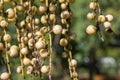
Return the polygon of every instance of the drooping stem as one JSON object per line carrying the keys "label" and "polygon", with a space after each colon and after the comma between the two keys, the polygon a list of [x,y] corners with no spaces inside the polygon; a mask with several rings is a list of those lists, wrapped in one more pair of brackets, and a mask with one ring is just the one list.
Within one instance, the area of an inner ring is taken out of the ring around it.
{"label": "drooping stem", "polygon": [[[9,58],[8,47],[8,42],[6,40],[5,42],[6,54],[7,67],[9,75],[11,76],[11,71]],[[4,35],[6,35],[6,30],[4,28]]]}

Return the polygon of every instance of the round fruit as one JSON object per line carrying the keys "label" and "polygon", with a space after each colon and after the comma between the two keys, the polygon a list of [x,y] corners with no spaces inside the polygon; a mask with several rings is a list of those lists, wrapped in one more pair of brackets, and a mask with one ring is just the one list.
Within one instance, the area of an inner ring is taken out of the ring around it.
{"label": "round fruit", "polygon": [[21,49],[21,54],[23,55],[27,55],[28,53],[28,49],[29,48],[25,47]]}
{"label": "round fruit", "polygon": [[47,58],[49,54],[47,50],[43,49],[42,50],[41,48],[40,53],[41,58]]}
{"label": "round fruit", "polygon": [[109,14],[107,16],[106,14],[107,21],[112,21],[113,20],[113,16]]}
{"label": "round fruit", "polygon": [[63,46],[67,46],[68,44],[68,40],[66,38],[62,38],[61,40],[60,38],[60,45]]}
{"label": "round fruit", "polygon": [[18,50],[16,49],[12,49],[14,48],[10,49],[10,56],[12,57],[16,57],[18,54]]}
{"label": "round fruit", "polygon": [[95,13],[88,13],[87,15],[87,19],[90,20],[96,19],[95,18]]}
{"label": "round fruit", "polygon": [[70,66],[75,67],[77,66],[77,61],[74,59],[73,58],[70,62]]}
{"label": "round fruit", "polygon": [[96,27],[93,25],[89,25],[86,29],[86,33],[90,35],[97,33],[96,32]]}
{"label": "round fruit", "polygon": [[98,5],[96,2],[92,2],[89,4],[89,8],[94,10],[95,9],[99,6]]}
{"label": "round fruit", "polygon": [[26,66],[30,65],[31,61],[29,58],[25,57],[23,60],[23,64]]}
{"label": "round fruit", "polygon": [[106,20],[104,15],[99,15],[98,18],[98,22],[105,22],[105,20]]}
{"label": "round fruit", "polygon": [[44,41],[40,41],[36,42],[35,46],[37,49],[41,49],[45,48],[46,45]]}
{"label": "round fruit", "polygon": [[62,33],[62,26],[60,25],[56,25],[52,27],[54,28],[52,29],[54,34],[58,35]]}
{"label": "round fruit", "polygon": [[5,40],[3,41],[10,42],[11,38],[11,36],[9,34],[5,34],[3,38]]}
{"label": "round fruit", "polygon": [[0,26],[3,28],[7,28],[8,26],[8,22],[4,20],[3,19],[0,23]]}
{"label": "round fruit", "polygon": [[41,72],[45,74],[49,72],[49,66],[45,66],[45,65],[41,67]]}
{"label": "round fruit", "polygon": [[18,66],[16,71],[17,73],[21,73],[22,71],[22,66]]}
{"label": "round fruit", "polygon": [[10,76],[8,72],[5,72],[1,74],[0,79],[3,80],[8,80]]}
{"label": "round fruit", "polygon": [[111,25],[111,23],[109,22],[104,22],[104,26],[106,29],[110,29]]}

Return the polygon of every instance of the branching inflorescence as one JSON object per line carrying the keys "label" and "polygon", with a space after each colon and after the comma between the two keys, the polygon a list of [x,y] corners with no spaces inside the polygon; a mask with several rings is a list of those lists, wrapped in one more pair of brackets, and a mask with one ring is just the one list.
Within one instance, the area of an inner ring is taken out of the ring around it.
{"label": "branching inflorescence", "polygon": [[[17,67],[16,72],[22,75],[22,80],[25,80],[25,74],[32,76],[38,76],[42,77],[45,73],[46,76],[48,73],[49,77],[49,80],[52,80],[52,68],[53,64],[52,63],[53,47],[53,39],[55,35],[63,36],[61,37],[59,41],[60,46],[62,46],[63,47],[65,52],[69,54],[68,60],[69,66],[70,76],[72,80],[78,80],[78,75],[76,71],[77,62],[72,56],[72,47],[70,43],[70,41],[74,39],[75,37],[74,33],[71,33],[71,29],[70,31],[71,25],[71,21],[72,13],[70,7],[70,5],[75,1],[73,0],[39,0],[39,3],[41,4],[37,5],[35,4],[35,0],[1,0],[0,5],[0,25],[3,30],[4,30],[3,41],[1,39],[0,46],[0,50],[4,52],[5,52],[6,61],[7,65],[7,71],[2,73],[0,77],[0,79],[5,80],[11,80],[12,78],[11,68],[10,63],[11,63],[9,58],[11,58],[19,56],[20,63],[21,65]],[[17,44],[10,44],[11,39],[12,39],[11,35],[6,32],[8,31],[7,28],[9,27],[9,23],[12,23],[16,25]],[[4,8],[4,4],[8,4],[9,3],[12,5],[8,9]],[[4,46],[5,44],[5,48]]]}
{"label": "branching inflorescence", "polygon": [[101,33],[101,25],[104,25],[104,30],[107,32],[111,32],[112,31],[111,28],[111,23],[109,23],[113,20],[113,16],[111,14],[107,14],[106,16],[102,14],[102,10],[99,3],[99,0],[91,0],[90,5],[89,3],[89,8],[94,11],[87,14],[87,19],[90,20],[95,20],[95,23],[97,24],[93,25],[89,25],[86,29],[87,34],[91,35],[96,33],[97,31],[98,33],[98,34],[102,41],[104,41],[103,37]]}

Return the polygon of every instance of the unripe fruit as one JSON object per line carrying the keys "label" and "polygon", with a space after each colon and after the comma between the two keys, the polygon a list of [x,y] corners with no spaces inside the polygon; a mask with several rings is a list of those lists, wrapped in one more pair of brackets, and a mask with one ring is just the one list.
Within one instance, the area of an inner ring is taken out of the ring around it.
{"label": "unripe fruit", "polygon": [[41,48],[40,53],[41,58],[47,58],[49,54],[47,50],[43,49],[42,50]]}
{"label": "unripe fruit", "polygon": [[11,8],[10,8],[6,10],[6,13],[8,13],[8,18],[12,18],[15,17],[15,11]]}
{"label": "unripe fruit", "polygon": [[96,28],[94,25],[89,25],[86,29],[86,33],[90,35],[95,34],[97,29]]}
{"label": "unripe fruit", "polygon": [[47,24],[47,16],[43,15],[41,18],[41,23],[43,24]]}
{"label": "unripe fruit", "polygon": [[28,75],[31,75],[31,71],[26,71],[27,76]]}
{"label": "unripe fruit", "polygon": [[77,65],[77,61],[74,59],[73,58],[70,62],[70,66],[72,67],[76,67]]}
{"label": "unripe fruit", "polygon": [[21,52],[21,54],[25,56],[26,55],[28,54],[28,49],[29,48],[26,47],[22,48],[20,52]]}
{"label": "unripe fruit", "polygon": [[53,21],[55,20],[56,16],[55,14],[50,14],[50,20]]}
{"label": "unripe fruit", "polygon": [[23,57],[23,64],[26,66],[30,65],[31,61],[29,58],[25,57],[24,59]]}
{"label": "unripe fruit", "polygon": [[106,16],[107,21],[112,21],[113,20],[113,16],[109,14],[107,15]]}
{"label": "unripe fruit", "polygon": [[55,12],[56,8],[56,6],[52,4],[49,6],[49,11],[51,12]]}
{"label": "unripe fruit", "polygon": [[61,4],[61,9],[63,9],[63,10],[67,8],[67,5],[64,3]]}
{"label": "unripe fruit", "polygon": [[92,2],[89,4],[89,8],[94,10],[95,9],[98,7],[98,3],[94,2]]}
{"label": "unripe fruit", "polygon": [[28,35],[28,38],[32,38],[32,33],[28,33],[27,37]]}
{"label": "unripe fruit", "polygon": [[22,66],[18,66],[16,71],[17,73],[21,73],[22,71]]}
{"label": "unripe fruit", "polygon": [[33,67],[32,66],[28,66],[27,68],[27,72],[28,71],[32,72],[33,71]]}
{"label": "unripe fruit", "polygon": [[39,9],[40,14],[41,13],[45,13],[47,11],[47,7],[45,6],[40,6]]}
{"label": "unripe fruit", "polygon": [[39,18],[35,18],[35,20],[34,21],[36,25],[40,23],[40,22]]}
{"label": "unripe fruit", "polygon": [[11,48],[10,49],[10,56],[12,57],[16,57],[18,54],[18,50],[14,48],[15,49]]}
{"label": "unripe fruit", "polygon": [[18,46],[14,45],[12,45],[10,49],[14,49],[19,50]]}
{"label": "unripe fruit", "polygon": [[63,11],[61,14],[61,18],[63,19],[67,19],[71,16],[70,15],[69,11],[65,10],[67,11]]}
{"label": "unripe fruit", "polygon": [[59,0],[59,3],[64,3],[66,1],[64,0]]}
{"label": "unripe fruit", "polygon": [[41,49],[45,48],[46,45],[44,41],[40,41],[36,42],[35,46],[37,49]]}
{"label": "unripe fruit", "polygon": [[49,66],[45,66],[45,65],[41,67],[41,71],[44,75],[45,74],[49,72]]}
{"label": "unripe fruit", "polygon": [[104,15],[99,15],[98,18],[98,22],[105,22],[105,20],[106,20]]}
{"label": "unripe fruit", "polygon": [[25,20],[24,20],[20,22],[20,26],[22,27],[25,26]]}
{"label": "unripe fruit", "polygon": [[111,25],[111,23],[109,22],[104,22],[104,26],[106,29],[110,29]]}
{"label": "unripe fruit", "polygon": [[95,13],[88,13],[87,15],[87,19],[90,20],[96,19],[95,18]]}
{"label": "unripe fruit", "polygon": [[3,41],[10,42],[11,38],[11,36],[9,34],[5,34],[3,38],[5,40]]}
{"label": "unripe fruit", "polygon": [[76,33],[71,33],[70,35],[70,39],[73,40],[75,40],[76,36],[77,37]]}
{"label": "unripe fruit", "polygon": [[0,26],[3,28],[7,28],[8,26],[8,22],[4,20],[0,21]]}
{"label": "unripe fruit", "polygon": [[17,10],[20,11],[24,11],[25,10],[24,6],[20,5],[16,6]]}
{"label": "unripe fruit", "polygon": [[56,25],[52,27],[54,28],[52,29],[54,34],[58,35],[62,33],[62,26],[60,25]]}
{"label": "unripe fruit", "polygon": [[72,74],[73,78],[77,78],[78,77],[78,73],[77,72],[73,72]]}
{"label": "unripe fruit", "polygon": [[0,79],[3,80],[8,80],[10,76],[8,72],[5,72],[1,74]]}
{"label": "unripe fruit", "polygon": [[37,60],[38,59],[34,58],[31,60],[31,64],[33,65],[36,64]]}
{"label": "unripe fruit", "polygon": [[66,38],[62,38],[61,40],[60,38],[60,45],[63,46],[67,46],[68,44],[68,40]]}
{"label": "unripe fruit", "polygon": [[3,42],[2,44],[0,41],[0,50],[3,50],[4,48]]}

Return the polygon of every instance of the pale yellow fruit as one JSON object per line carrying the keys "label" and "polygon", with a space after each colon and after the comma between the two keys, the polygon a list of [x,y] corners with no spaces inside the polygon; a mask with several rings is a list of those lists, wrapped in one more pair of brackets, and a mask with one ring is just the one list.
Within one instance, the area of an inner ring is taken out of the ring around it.
{"label": "pale yellow fruit", "polygon": [[22,20],[20,23],[21,28],[22,27],[25,26],[25,20]]}
{"label": "pale yellow fruit", "polygon": [[33,71],[33,67],[32,66],[28,66],[27,68],[27,72],[28,71],[32,72]]}
{"label": "pale yellow fruit", "polygon": [[98,7],[98,3],[94,2],[92,2],[89,4],[89,8],[94,10],[95,9]]}
{"label": "pale yellow fruit", "polygon": [[72,75],[74,78],[78,77],[78,73],[77,72],[73,72]]}
{"label": "pale yellow fruit", "polygon": [[20,50],[21,54],[25,56],[26,55],[28,54],[28,49],[29,48],[25,47]]}
{"label": "pale yellow fruit", "polygon": [[3,50],[4,48],[3,42],[2,44],[0,41],[0,50]]}
{"label": "pale yellow fruit", "polygon": [[94,25],[89,25],[86,29],[86,33],[90,35],[91,35],[95,34],[97,29],[96,28]]}
{"label": "pale yellow fruit", "polygon": [[3,80],[8,80],[10,76],[8,72],[5,72],[1,74],[0,79]]}
{"label": "pale yellow fruit", "polygon": [[47,58],[49,55],[48,51],[44,49],[42,49],[41,48],[40,53],[41,58]]}
{"label": "pale yellow fruit", "polygon": [[52,5],[49,6],[49,11],[51,12],[55,12],[56,8],[56,6],[52,4]]}
{"label": "pale yellow fruit", "polygon": [[50,16],[49,16],[51,21],[54,21],[56,17],[56,15],[54,14],[50,14]]}
{"label": "pale yellow fruit", "polygon": [[19,47],[15,45],[12,45],[10,49],[15,49],[19,50]]}
{"label": "pale yellow fruit", "polygon": [[41,23],[43,24],[47,24],[47,18],[44,14],[41,18]]}
{"label": "pale yellow fruit", "polygon": [[113,16],[109,14],[105,16],[107,19],[107,21],[112,21],[113,20]]}
{"label": "pale yellow fruit", "polygon": [[69,11],[65,10],[67,11],[63,11],[61,14],[61,18],[63,19],[67,19],[71,16],[70,15]]}
{"label": "pale yellow fruit", "polygon": [[11,38],[11,36],[9,34],[5,34],[3,38],[5,40],[3,41],[10,42]]}
{"label": "pale yellow fruit", "polygon": [[0,26],[3,28],[7,28],[8,26],[8,22],[4,20],[0,21]]}
{"label": "pale yellow fruit", "polygon": [[87,15],[87,19],[90,20],[96,19],[95,18],[95,13],[88,13]]}
{"label": "pale yellow fruit", "polygon": [[41,13],[45,13],[47,11],[47,7],[45,6],[39,6],[39,12]]}
{"label": "pale yellow fruit", "polygon": [[61,4],[61,9],[63,9],[63,10],[67,8],[67,5],[64,3]]}
{"label": "pale yellow fruit", "polygon": [[99,15],[98,18],[98,22],[105,22],[105,20],[106,20],[104,15]]}
{"label": "pale yellow fruit", "polygon": [[17,73],[21,73],[22,71],[22,66],[18,66],[16,71]]}
{"label": "pale yellow fruit", "polygon": [[6,11],[7,14],[8,12],[8,18],[12,18],[15,17],[15,12],[12,8],[8,8]]}
{"label": "pale yellow fruit", "polygon": [[36,25],[40,23],[40,19],[39,18],[35,18],[34,21],[34,22]]}
{"label": "pale yellow fruit", "polygon": [[29,75],[33,72],[30,71],[26,71],[26,74]]}
{"label": "pale yellow fruit", "polygon": [[70,66],[75,67],[77,66],[77,61],[74,59],[73,58],[70,62]]}
{"label": "pale yellow fruit", "polygon": [[18,50],[14,48],[15,49],[11,48],[13,49],[10,48],[10,56],[12,57],[16,57],[18,54]]}
{"label": "pale yellow fruit", "polygon": [[17,10],[20,11],[24,11],[25,10],[24,6],[20,5],[16,6]]}
{"label": "pale yellow fruit", "polygon": [[26,66],[30,65],[31,61],[29,58],[25,57],[24,59],[23,57],[23,64]]}
{"label": "pale yellow fruit", "polygon": [[111,23],[109,22],[104,22],[104,26],[106,29],[110,29],[111,25]]}
{"label": "pale yellow fruit", "polygon": [[52,27],[54,28],[52,29],[54,34],[58,35],[62,33],[62,26],[60,25],[56,25]]}
{"label": "pale yellow fruit", "polygon": [[33,65],[36,64],[37,60],[38,59],[34,58],[31,60],[31,64]]}
{"label": "pale yellow fruit", "polygon": [[63,3],[67,0],[59,0],[59,3]]}
{"label": "pale yellow fruit", "polygon": [[44,65],[44,66],[41,67],[41,71],[44,75],[45,74],[49,72],[49,66]]}
{"label": "pale yellow fruit", "polygon": [[44,41],[40,41],[36,42],[35,46],[37,49],[41,49],[45,48],[46,45]]}
{"label": "pale yellow fruit", "polygon": [[62,38],[61,40],[60,38],[60,45],[63,46],[67,46],[68,44],[68,40],[66,38]]}

